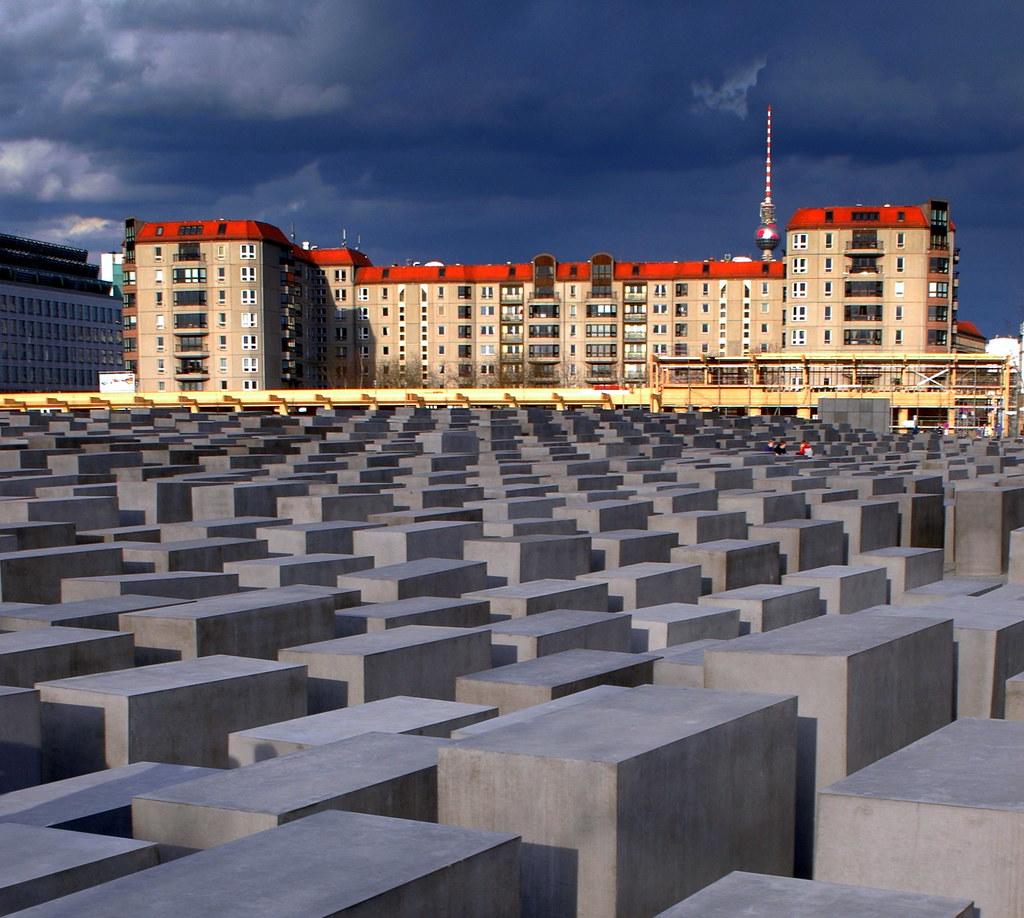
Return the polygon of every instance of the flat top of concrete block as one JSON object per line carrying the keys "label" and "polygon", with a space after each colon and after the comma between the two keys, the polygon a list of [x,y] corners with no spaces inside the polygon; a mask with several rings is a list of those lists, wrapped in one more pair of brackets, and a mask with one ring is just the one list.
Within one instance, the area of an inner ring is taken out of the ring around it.
{"label": "flat top of concrete block", "polygon": [[631,580],[686,571],[700,571],[699,565],[692,565],[662,562],[641,562],[616,568],[609,568],[602,571],[594,572],[581,575],[583,579],[615,580]]}
{"label": "flat top of concrete block", "polygon": [[0,849],[3,853],[0,863],[0,891],[37,879],[49,877],[103,860],[156,846],[150,843],[123,838],[12,823],[0,823]]}
{"label": "flat top of concrete block", "polygon": [[61,780],[0,795],[0,822],[13,822],[41,826],[59,825],[118,808],[129,806],[133,796],[173,784],[216,773],[217,769],[162,763],[137,762],[126,766],[117,767]]}
{"label": "flat top of concrete block", "polygon": [[276,517],[252,516],[240,516],[223,518],[183,521],[172,525],[187,528],[206,528],[226,526],[249,525],[274,525],[278,522]]}
{"label": "flat top of concrete block", "polygon": [[[122,549],[122,543],[100,543],[96,544],[89,544],[32,549],[0,553],[0,562],[15,560],[33,560],[41,558],[61,557],[68,554],[89,553],[120,553]],[[141,545],[151,545],[155,543],[135,543]]]}
{"label": "flat top of concrete block", "polygon": [[659,649],[658,653],[661,658],[658,662],[663,662],[692,665],[703,664],[705,650],[728,642],[722,639],[704,639]]}
{"label": "flat top of concrete block", "polygon": [[394,779],[413,772],[436,767],[438,748],[451,742],[445,739],[392,733],[369,732],[241,768],[228,770],[137,796],[141,798],[214,808],[277,814],[287,813]]}
{"label": "flat top of concrete block", "polygon": [[586,589],[607,589],[606,584],[583,582],[575,580],[544,579],[482,590],[464,594],[464,598],[471,597],[490,598],[529,598]]}
{"label": "flat top of concrete block", "polygon": [[[629,613],[635,623],[646,622],[669,623],[702,619],[734,613],[738,616],[740,611],[738,608],[730,608],[718,605],[712,606],[682,603],[667,603],[635,609]],[[657,653],[662,654],[662,648]]]}
{"label": "flat top of concrete block", "polygon": [[82,628],[57,626],[48,628],[37,628],[0,634],[0,655],[13,654],[50,647],[123,639],[129,636],[121,632]]}
{"label": "flat top of concrete block", "polygon": [[379,524],[355,521],[322,521],[318,522],[296,523],[273,527],[274,530],[308,532],[339,531],[381,528]]}
{"label": "flat top of concrete block", "polygon": [[754,874],[736,871],[721,879],[660,914],[656,918],[767,918],[820,918],[825,915],[834,918],[959,918],[973,904],[968,900],[956,900],[907,892],[883,890],[784,877]]}
{"label": "flat top of concrete block", "polygon": [[26,620],[41,621],[51,621],[98,615],[109,613],[114,614],[183,604],[192,601],[179,598],[125,594],[120,596],[72,601],[57,604],[43,605],[8,603],[0,604],[0,615]]}
{"label": "flat top of concrete block", "polygon": [[1024,812],[1024,770],[1020,767],[1024,757],[1024,722],[968,718],[961,718],[824,789],[819,793],[909,801],[941,805]]}
{"label": "flat top of concrete block", "polygon": [[373,558],[369,556],[337,553],[312,553],[297,555],[281,555],[273,557],[241,560],[229,562],[224,565],[226,572],[233,572],[245,569],[249,567],[282,567],[320,563],[326,564],[345,561],[364,560],[368,565],[373,563]]}
{"label": "flat top of concrete block", "polygon": [[354,706],[265,725],[232,734],[238,736],[314,745],[322,745],[370,732],[401,734],[471,716],[489,716],[497,713],[497,707],[410,696],[394,696]]}
{"label": "flat top of concrete block", "polygon": [[38,683],[36,688],[48,688],[130,696],[159,692],[208,683],[289,670],[301,670],[300,665],[226,655],[211,656],[80,676]]}
{"label": "flat top of concrete block", "polygon": [[981,596],[1003,586],[1003,580],[991,578],[949,577],[907,591],[907,593],[916,596],[926,595],[947,596]]}
{"label": "flat top of concrete block", "polygon": [[546,686],[557,686],[584,678],[644,664],[656,660],[659,655],[651,654],[583,649],[573,649],[458,677],[475,681]]}
{"label": "flat top of concrete block", "polygon": [[378,632],[371,632],[285,648],[282,652],[337,655],[370,656],[409,647],[436,643],[483,634],[489,636],[488,627],[470,628],[418,625],[407,625]]}
{"label": "flat top of concrete block", "polygon": [[618,530],[592,533],[591,537],[595,547],[599,547],[598,543],[605,541],[621,541],[650,539],[655,540],[670,540],[674,534],[668,532],[655,530],[624,529]]}
{"label": "flat top of concrete block", "polygon": [[28,688],[12,686],[0,686],[0,697],[4,697],[21,694],[34,694],[36,690],[32,688]]}
{"label": "flat top of concrete block", "polygon": [[1018,626],[1024,623],[1024,604],[1020,604],[1019,610],[995,607],[987,608],[949,600],[945,602],[905,606],[881,605],[868,608],[857,614],[881,614],[894,616],[928,618],[943,620],[952,619],[954,629],[989,631],[997,631]]}
{"label": "flat top of concrete block", "polygon": [[574,628],[587,627],[621,619],[630,620],[630,613],[611,613],[591,611],[563,610],[552,610],[545,612],[508,620],[488,626],[492,634],[500,634],[538,636],[559,632]]}
{"label": "flat top of concrete block", "polygon": [[841,521],[818,519],[787,519],[789,520],[776,521],[767,523],[759,524],[753,528],[758,530],[767,528],[772,529],[795,529],[810,528],[831,527],[842,526]]}
{"label": "flat top of concrete block", "polygon": [[[479,544],[493,545],[498,544],[546,544],[551,543],[560,544],[591,539],[590,533],[540,533],[536,534],[507,536],[492,538],[474,538],[466,541],[467,549],[470,545]],[[521,520],[510,520],[506,522],[521,522]]]}
{"label": "flat top of concrete block", "polygon": [[887,573],[885,568],[880,566],[852,565],[828,565],[821,567],[809,569],[784,575],[786,584],[793,582],[799,582],[805,579],[828,579],[853,577],[880,572],[883,576]]}
{"label": "flat top of concrete block", "polygon": [[929,555],[942,557],[943,549],[894,546],[882,548],[877,548],[870,551],[860,553],[855,557],[868,560],[875,557],[886,559],[891,558],[903,558]]}
{"label": "flat top of concrete block", "polygon": [[432,532],[463,529],[470,527],[478,527],[479,523],[464,521],[452,521],[442,520],[440,521],[428,521],[381,527],[363,526],[366,531],[375,535],[387,535],[391,534]]}
{"label": "flat top of concrete block", "polygon": [[723,539],[710,541],[689,545],[679,546],[680,550],[708,553],[713,552],[724,552],[771,546],[779,547],[776,541],[759,540]]}
{"label": "flat top of concrete block", "polygon": [[352,572],[342,576],[347,580],[389,580],[424,576],[484,566],[484,562],[434,558],[423,558],[417,560],[382,566],[362,571]]}
{"label": "flat top of concrete block", "polygon": [[[281,607],[297,603],[332,603],[331,597],[338,589],[299,584],[283,587],[277,587],[204,597],[190,602],[167,607],[144,609],[126,614],[132,619],[141,618],[195,620],[234,614],[240,612]],[[326,591],[321,593],[311,592],[310,588]]]}
{"label": "flat top of concrete block", "polygon": [[556,758],[618,763],[689,736],[695,735],[779,703],[791,704],[795,716],[796,697],[791,696],[645,685],[611,696],[585,702],[528,720],[468,737],[442,754],[457,754],[462,749]]}
{"label": "flat top of concrete block", "polygon": [[872,615],[855,614],[839,616],[822,616],[766,632],[753,633],[728,641],[724,646],[714,649],[711,653],[763,653],[770,654],[850,657],[926,629],[939,626],[941,622],[925,617]]}
{"label": "flat top of concrete block", "polygon": [[795,586],[783,584],[757,584],[711,594],[701,598],[706,601],[720,601],[724,602],[745,601],[759,601],[804,595],[817,591],[816,587]]}
{"label": "flat top of concrete block", "polygon": [[593,701],[597,701],[630,691],[628,687],[601,685],[546,702],[460,728],[453,733],[453,739],[462,739],[508,726],[533,720],[556,711]]}
{"label": "flat top of concrete block", "polygon": [[209,580],[215,578],[222,580],[227,578],[237,583],[237,575],[233,575],[219,572],[176,571],[156,572],[132,574],[117,574],[78,578],[73,578],[74,582],[82,581],[95,582],[117,582],[129,584],[136,583],[163,582],[181,580]]}
{"label": "flat top of concrete block", "polygon": [[424,596],[384,603],[373,603],[342,610],[337,614],[346,616],[384,619],[438,611],[461,609],[474,609],[487,606],[486,599],[473,599]]}
{"label": "flat top of concrete block", "polygon": [[155,543],[151,542],[122,542],[110,543],[115,547],[136,552],[167,553],[174,551],[182,551],[252,544],[259,541],[254,539],[221,537],[212,536],[208,537]]}
{"label": "flat top of concrete block", "polygon": [[183,915],[218,915],[227,918],[303,918],[313,915],[334,915],[496,847],[514,842],[514,835],[334,810],[320,813],[233,841],[85,890],[36,908],[33,913],[41,918],[74,915],[78,918],[110,918],[119,914],[137,918],[179,918]]}

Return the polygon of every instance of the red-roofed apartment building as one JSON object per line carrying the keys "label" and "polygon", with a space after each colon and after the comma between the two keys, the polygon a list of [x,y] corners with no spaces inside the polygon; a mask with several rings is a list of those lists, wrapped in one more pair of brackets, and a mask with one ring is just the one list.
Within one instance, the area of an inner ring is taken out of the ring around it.
{"label": "red-roofed apartment building", "polygon": [[899,205],[810,208],[798,209],[788,224],[786,240],[787,289],[787,348],[825,351],[855,347],[866,352],[951,352],[955,344],[958,272],[953,268],[958,259],[948,202],[933,200],[921,205]]}
{"label": "red-roofed apartment building", "polygon": [[427,264],[376,266],[358,249],[297,246],[276,227],[253,220],[125,222],[125,360],[138,375],[140,391],[170,391],[357,386],[617,385],[645,383],[651,356],[737,356],[760,353],[837,351],[855,347],[858,353],[949,352],[956,346],[956,251],[947,203],[933,200],[922,205],[798,209],[787,227],[785,261],[719,260],[621,263],[605,252],[570,263],[542,253],[528,262],[489,265]]}

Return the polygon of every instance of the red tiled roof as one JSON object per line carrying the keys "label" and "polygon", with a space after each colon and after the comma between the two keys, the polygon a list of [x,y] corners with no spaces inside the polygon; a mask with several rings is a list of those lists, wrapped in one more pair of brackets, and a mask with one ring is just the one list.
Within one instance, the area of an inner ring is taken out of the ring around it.
{"label": "red tiled roof", "polygon": [[[729,278],[746,278],[771,277],[780,278],[784,276],[784,265],[782,261],[765,262],[757,261],[725,261],[645,262],[616,262],[615,267],[615,280],[628,281],[632,278],[642,279],[698,279],[704,277]],[[634,266],[639,270],[634,273]],[[763,268],[767,264],[767,272]]]}
{"label": "red tiled roof", "polygon": [[[529,281],[533,280],[533,263],[519,263],[512,265],[503,264],[491,265],[401,266],[377,266],[360,268],[357,273],[357,283],[379,283],[387,281],[396,283],[433,282]],[[785,265],[780,261],[765,263],[758,261],[744,262],[739,261],[629,262],[616,262],[614,269],[615,280],[627,281],[631,279],[646,280],[698,279],[704,277],[731,278],[783,278]],[[590,280],[590,262],[567,262],[557,264],[556,277],[559,281]],[[514,268],[515,274],[510,276],[509,270]]]}
{"label": "red tiled roof", "polygon": [[[267,223],[250,220],[176,220],[145,222],[137,231],[136,240],[140,242],[189,242],[218,240],[266,240],[290,247],[295,247],[279,228]],[[199,233],[180,234],[179,229],[185,226],[191,227],[201,226],[203,230]],[[226,228],[223,233],[219,233],[218,229],[223,224]],[[157,228],[162,228],[162,233],[158,235]]]}
{"label": "red tiled roof", "polygon": [[371,266],[372,262],[366,254],[358,250],[346,247],[337,248],[319,248],[308,250],[299,250],[301,254],[309,259],[317,265],[326,266],[342,265],[349,266]]}
{"label": "red tiled roof", "polygon": [[[787,229],[826,229],[831,227],[847,229],[866,228],[874,226],[907,226],[915,228],[926,228],[930,225],[922,205],[892,205],[890,206],[845,206],[798,209],[788,223]],[[877,221],[852,220],[852,214],[855,213],[876,212],[880,215]],[[825,222],[825,210],[831,211],[833,215],[832,222]],[[899,213],[904,213],[904,220],[899,220]]]}
{"label": "red tiled roof", "polygon": [[[357,271],[357,282],[363,283],[388,282],[402,283],[442,281],[446,282],[503,281],[523,281],[532,280],[532,264],[498,264],[496,265],[455,265],[433,266],[423,265],[401,266],[369,266],[361,268]],[[514,274],[510,273],[514,268]]]}
{"label": "red tiled roof", "polygon": [[957,319],[957,334],[970,336],[985,340],[985,337],[973,321]]}

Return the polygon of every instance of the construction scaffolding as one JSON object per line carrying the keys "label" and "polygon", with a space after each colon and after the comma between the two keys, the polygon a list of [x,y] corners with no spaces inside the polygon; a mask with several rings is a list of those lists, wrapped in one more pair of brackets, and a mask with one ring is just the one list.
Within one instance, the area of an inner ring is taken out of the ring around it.
{"label": "construction scaffolding", "polygon": [[654,357],[651,369],[653,407],[660,411],[690,408],[752,414],[788,414],[815,418],[820,398],[885,398],[891,402],[893,427],[944,427],[961,431],[978,430],[1018,433],[1016,404],[1011,398],[1011,365],[1006,357],[983,354],[880,354],[864,357],[839,352],[815,354],[761,354],[738,357],[715,357],[710,355],[688,358]]}

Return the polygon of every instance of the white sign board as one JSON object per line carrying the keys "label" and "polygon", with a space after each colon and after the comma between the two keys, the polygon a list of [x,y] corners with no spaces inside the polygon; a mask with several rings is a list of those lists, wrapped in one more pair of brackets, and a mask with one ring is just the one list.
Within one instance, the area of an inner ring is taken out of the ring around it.
{"label": "white sign board", "polygon": [[99,391],[101,394],[106,393],[134,393],[136,390],[136,377],[134,373],[119,372],[121,373],[102,373],[98,374]]}

